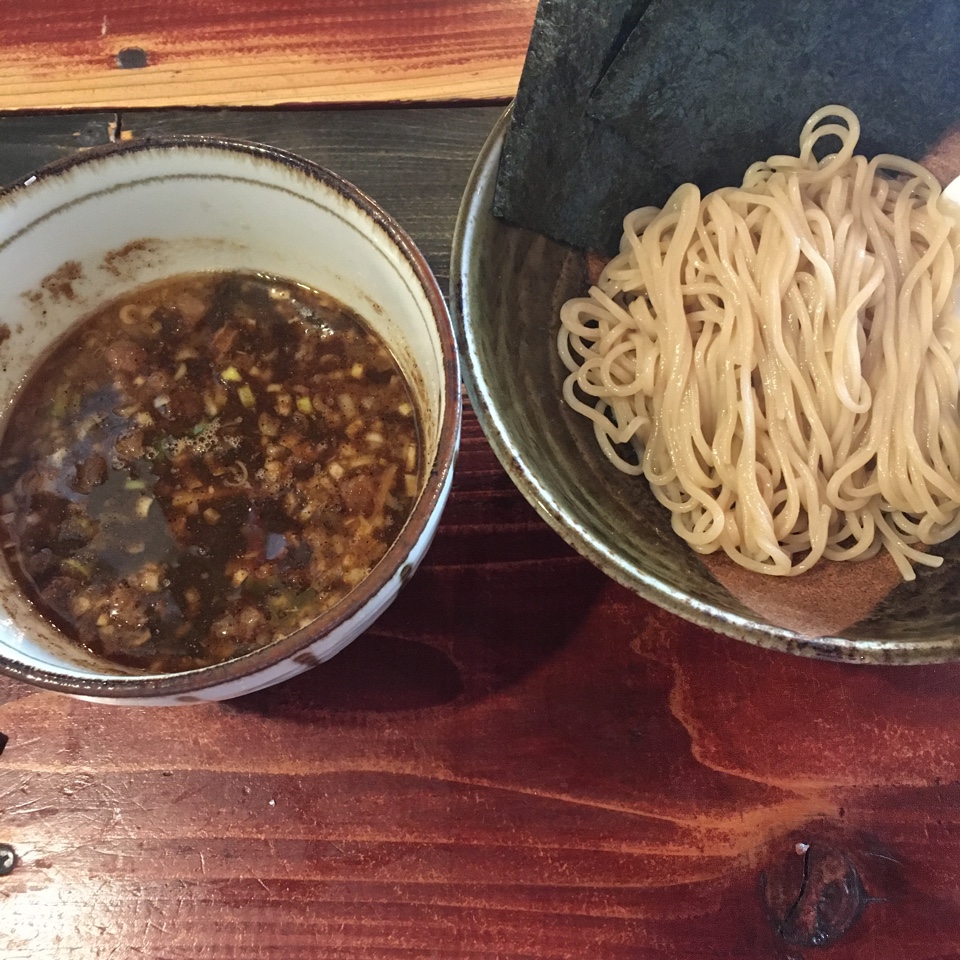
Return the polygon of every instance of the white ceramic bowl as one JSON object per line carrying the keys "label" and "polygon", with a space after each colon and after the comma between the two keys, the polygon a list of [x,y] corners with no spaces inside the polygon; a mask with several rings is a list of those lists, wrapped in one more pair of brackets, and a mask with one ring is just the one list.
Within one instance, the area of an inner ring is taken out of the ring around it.
{"label": "white ceramic bowl", "polygon": [[230,698],[282,681],[336,654],[383,612],[418,565],[430,543],[449,492],[459,436],[461,407],[457,353],[442,295],[422,255],[399,226],[368,197],[336,175],[289,153],[260,145],[201,138],[180,138],[97,149],[44,169],[0,193],[0,318],[11,334],[0,346],[0,423],[5,422],[18,387],[55,340],[99,304],[137,286],[175,274],[208,270],[249,270],[287,278],[327,292],[358,312],[392,349],[416,394],[421,417],[424,471],[421,492],[406,526],[381,562],[349,596],[309,626],[265,648],[221,664],[176,674],[134,675],[85,653],[44,620],[21,592],[5,564],[0,563],[0,672],[67,694],[126,704],[171,704]]}

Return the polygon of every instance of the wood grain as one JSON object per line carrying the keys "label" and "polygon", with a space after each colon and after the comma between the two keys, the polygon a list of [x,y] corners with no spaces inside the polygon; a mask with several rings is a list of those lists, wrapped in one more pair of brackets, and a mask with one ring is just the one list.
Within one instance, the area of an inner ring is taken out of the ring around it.
{"label": "wood grain", "polygon": [[[946,960],[960,954],[960,665],[883,669],[815,662],[753,648],[686,624],[617,586],[565,546],[514,490],[468,410],[453,494],[425,563],[384,618],[334,660],[286,684],[225,704],[169,709],[112,708],[69,699],[0,678],[0,730],[11,739],[0,756],[0,838],[17,852],[13,872],[0,878],[0,955],[11,960],[407,960],[687,960],[709,956],[734,960]],[[441,271],[457,198],[493,110],[262,115],[225,112],[120,115],[118,129],[235,133],[245,117],[255,135],[340,166],[390,207],[410,194],[446,213],[419,221]],[[0,122],[0,179],[14,179],[38,158],[71,148],[78,132],[112,120],[82,116]],[[405,123],[415,133],[393,153],[382,146]]]}
{"label": "wood grain", "polygon": [[88,147],[108,143],[116,134],[118,118],[114,113],[86,114],[52,116],[0,116],[0,186],[25,176],[39,167]]}
{"label": "wood grain", "polygon": [[444,0],[298,0],[269,5],[247,0],[213,0],[207,4],[173,0],[94,2],[90,0],[53,0],[49,3],[17,6],[0,19],[0,109],[75,108],[219,105],[326,104],[503,99],[515,94],[536,8],[536,0],[464,0],[456,5]]}
{"label": "wood grain", "polygon": [[758,875],[799,864],[798,842],[841,851],[862,877],[868,900],[846,938],[830,947],[829,957],[923,960],[956,955],[943,945],[960,942],[957,884],[960,668],[862,669],[800,660],[748,647],[686,625],[626,592],[570,552],[521,500],[497,466],[473,419],[469,417],[454,495],[428,562],[374,629],[328,664],[287,684],[228,704],[154,711],[100,707],[0,681],[0,727],[12,738],[0,762],[0,837],[16,848],[19,865],[0,885],[6,958],[116,957],[547,958],[798,957],[803,952],[778,938],[765,906]]}

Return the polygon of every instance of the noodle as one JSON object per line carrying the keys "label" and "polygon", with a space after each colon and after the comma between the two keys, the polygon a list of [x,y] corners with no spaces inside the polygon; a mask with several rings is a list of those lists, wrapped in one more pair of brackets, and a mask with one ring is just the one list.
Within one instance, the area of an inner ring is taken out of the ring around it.
{"label": "noodle", "polygon": [[[674,531],[700,554],[721,550],[747,569],[775,575],[798,575],[821,559],[860,560],[888,549],[905,579],[914,579],[913,563],[937,567],[943,560],[923,551],[960,530],[960,415],[958,411],[960,320],[954,310],[954,286],[960,249],[960,219],[940,201],[941,187],[926,169],[900,156],[854,156],[861,127],[853,111],[833,104],[813,113],[801,132],[799,156],[776,156],[748,168],[741,187],[721,189],[702,197],[696,185],[682,184],[662,209],[643,207],[626,215],[620,254],[608,263],[590,294],[562,306],[558,350],[569,372],[562,391],[568,405],[591,420],[602,452],[623,472],[645,476],[658,500],[671,511]],[[840,150],[818,162],[813,147],[828,135],[840,139]]]}

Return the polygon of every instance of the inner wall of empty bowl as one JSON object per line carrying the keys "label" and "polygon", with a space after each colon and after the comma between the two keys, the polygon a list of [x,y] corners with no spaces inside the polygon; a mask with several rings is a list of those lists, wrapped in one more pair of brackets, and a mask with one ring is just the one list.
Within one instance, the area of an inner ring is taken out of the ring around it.
{"label": "inner wall of empty bowl", "polygon": [[[100,304],[138,286],[180,273],[217,270],[248,270],[287,278],[329,293],[359,313],[393,350],[413,390],[421,417],[424,477],[435,463],[443,414],[443,372],[442,351],[428,300],[412,267],[377,220],[334,186],[276,161],[221,148],[157,149],[101,158],[36,182],[0,204],[0,236],[10,237],[0,248],[0,318],[11,334],[0,346],[0,430],[5,426],[16,390],[41,357],[66,330]],[[67,663],[82,673],[103,675],[104,664],[67,641],[39,615],[17,587],[4,563],[0,563],[0,656],[9,651],[41,668]]]}

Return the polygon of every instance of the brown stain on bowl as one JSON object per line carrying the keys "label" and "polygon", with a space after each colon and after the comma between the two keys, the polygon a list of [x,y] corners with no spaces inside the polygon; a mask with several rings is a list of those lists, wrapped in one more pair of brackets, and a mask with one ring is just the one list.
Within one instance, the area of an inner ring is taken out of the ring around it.
{"label": "brown stain on bowl", "polygon": [[101,265],[104,270],[116,277],[122,277],[132,264],[140,264],[145,259],[156,255],[160,251],[161,241],[149,238],[140,238],[105,254]]}
{"label": "brown stain on bowl", "polygon": [[318,666],[323,661],[309,649],[292,656],[292,660],[298,664],[310,668]]}
{"label": "brown stain on bowl", "polygon": [[73,284],[83,278],[83,272],[80,262],[73,260],[68,260],[41,281],[40,286],[45,293],[55,302],[65,299],[72,301],[76,299],[76,294]]}
{"label": "brown stain on bowl", "polygon": [[703,564],[713,577],[744,605],[764,620],[810,638],[841,634],[871,613],[876,607],[903,579],[891,556],[884,551],[863,562],[841,562],[822,560],[800,576],[782,577],[756,573],[739,565],[724,553],[719,552],[701,557]]}

